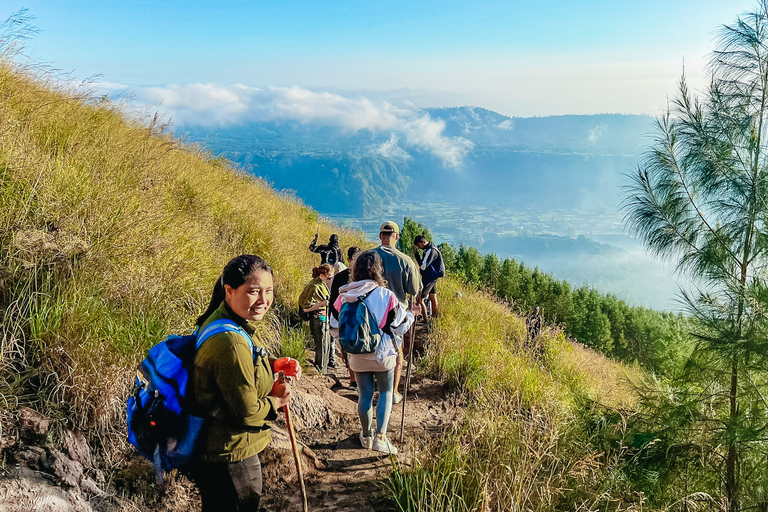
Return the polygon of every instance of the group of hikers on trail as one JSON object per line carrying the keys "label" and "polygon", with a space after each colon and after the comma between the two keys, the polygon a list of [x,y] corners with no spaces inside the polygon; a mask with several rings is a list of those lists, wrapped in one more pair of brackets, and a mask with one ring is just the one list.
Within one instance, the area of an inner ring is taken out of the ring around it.
{"label": "group of hikers on trail", "polygon": [[[322,375],[336,366],[335,346],[337,341],[349,373],[349,389],[359,391],[358,412],[361,425],[360,442],[364,448],[396,455],[397,449],[386,436],[391,407],[403,400],[403,395],[398,393],[404,360],[403,349],[404,337],[419,315],[424,314],[421,297],[429,296],[434,316],[437,311],[435,285],[438,278],[445,274],[439,250],[422,236],[416,237],[414,254],[419,265],[396,248],[400,235],[399,225],[387,220],[379,228],[380,247],[366,251],[354,246],[346,250],[350,268],[345,267],[344,256],[335,234],[331,236],[327,245],[317,245],[317,234],[308,249],[321,255],[321,264],[313,269],[313,280],[308,283],[298,301],[300,316],[309,322],[316,348],[314,366]],[[373,430],[373,399],[376,389],[379,393],[376,414],[376,428]],[[425,251],[423,258],[419,253],[419,248]],[[408,296],[413,299],[409,308]]]}
{"label": "group of hikers on trail", "polygon": [[[164,470],[183,469],[198,485],[204,511],[261,511],[262,471],[259,454],[271,441],[270,424],[284,411],[306,507],[299,452],[290,421],[291,379],[300,379],[303,370],[297,360],[290,358],[273,359],[259,341],[253,338],[254,324],[263,321],[274,301],[274,278],[271,266],[257,255],[241,255],[229,261],[216,281],[208,307],[197,319],[195,333],[185,336],[171,335],[153,347],[139,367],[127,409],[129,439],[139,453],[154,463],[160,481]],[[364,449],[397,455],[397,449],[386,436],[392,405],[403,401],[403,395],[398,392],[404,363],[403,344],[410,328],[410,352],[414,347],[412,327],[419,315],[437,317],[436,282],[446,273],[440,250],[422,234],[414,238],[414,260],[396,248],[401,233],[398,224],[388,220],[379,227],[380,246],[365,251],[358,247],[349,247],[345,256],[334,233],[326,245],[317,245],[317,233],[309,248],[322,256],[299,300],[299,316],[309,324],[315,347],[314,365],[320,375],[337,366],[336,343],[349,372],[349,389],[358,392],[359,442]],[[543,324],[539,306],[526,319],[528,345],[539,335]],[[374,391],[379,393],[374,424]]]}
{"label": "group of hikers on trail", "polygon": [[[291,386],[285,377],[299,379],[302,372],[297,360],[289,358],[273,359],[259,340],[252,338],[255,323],[263,321],[274,301],[274,278],[271,266],[257,255],[241,255],[229,261],[216,281],[208,307],[197,320],[194,334],[185,336],[171,335],[153,347],[140,366],[127,407],[129,440],[139,453],[154,463],[160,481],[164,470],[179,468],[191,476],[199,488],[203,511],[261,511],[262,471],[259,455],[271,441],[270,426],[282,409],[286,416],[298,471],[300,459],[290,423]],[[350,389],[358,390],[359,439],[363,448],[396,455],[397,449],[386,436],[392,405],[404,399],[398,392],[403,359],[403,338],[422,311],[420,298],[408,305],[408,296],[429,295],[434,315],[438,305],[434,299],[436,275],[423,270],[442,260],[436,247],[422,238],[416,245],[426,253],[417,259],[421,268],[395,247],[401,233],[397,224],[388,220],[380,226],[380,247],[366,251],[354,246],[347,250],[348,269],[336,235],[332,235],[328,245],[318,246],[316,236],[309,249],[321,254],[321,264],[313,269],[312,279],[301,295],[299,313],[309,324],[315,343],[315,366],[321,374],[336,365],[334,341],[338,340],[350,375]],[[376,426],[372,425],[374,391],[379,393],[376,409]],[[422,276],[427,288],[422,290]]]}

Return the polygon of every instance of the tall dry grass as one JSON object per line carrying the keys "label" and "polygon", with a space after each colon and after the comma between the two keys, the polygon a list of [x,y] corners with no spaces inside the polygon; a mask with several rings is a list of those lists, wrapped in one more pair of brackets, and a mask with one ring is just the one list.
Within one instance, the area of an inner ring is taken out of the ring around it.
{"label": "tall dry grass", "polygon": [[620,419],[622,414],[633,414],[637,402],[632,382],[643,378],[641,373],[565,339],[560,329],[549,326],[534,343],[526,343],[525,321],[484,292],[468,288],[455,279],[443,279],[439,285],[440,316],[430,336],[423,366],[469,396],[467,418],[450,429],[449,433],[414,452],[412,467],[397,466],[386,484],[392,510],[428,512],[445,511],[516,511],[593,510],[599,509],[624,510],[642,508],[644,499],[623,476],[622,468],[627,462],[628,452],[619,445],[603,442],[604,438],[621,439],[627,426]]}
{"label": "tall dry grass", "polygon": [[337,232],[343,245],[367,245],[360,234],[320,221],[316,212],[274,191],[265,182],[230,167],[227,163],[125,115],[112,103],[43,80],[7,63],[0,63],[0,290],[2,321],[0,371],[0,410],[9,411],[19,405],[31,405],[70,428],[83,429],[102,445],[107,458],[124,444],[124,402],[135,366],[149,348],[169,332],[187,332],[208,301],[214,282],[227,260],[241,253],[256,253],[265,258],[276,270],[276,310],[292,309],[317,257],[306,250],[318,227],[322,238]]}

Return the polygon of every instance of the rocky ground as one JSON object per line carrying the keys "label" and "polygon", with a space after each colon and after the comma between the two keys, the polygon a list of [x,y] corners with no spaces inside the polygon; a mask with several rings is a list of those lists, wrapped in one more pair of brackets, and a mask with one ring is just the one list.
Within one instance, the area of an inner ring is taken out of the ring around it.
{"label": "rocky ground", "polygon": [[[391,471],[394,460],[387,455],[361,448],[358,436],[360,425],[357,416],[357,394],[346,389],[348,382],[345,369],[342,376],[307,379],[311,394],[326,397],[325,402],[334,416],[334,420],[320,428],[306,428],[298,432],[298,437],[315,455],[319,463],[306,482],[310,510],[354,511],[358,512],[380,510],[377,506],[382,494],[380,484]],[[397,462],[408,465],[413,450],[442,434],[446,427],[461,418],[463,411],[457,398],[447,394],[441,383],[418,374],[413,375],[406,407],[404,442],[399,443],[402,418],[402,403],[394,406],[390,419],[388,437],[399,448]],[[266,503],[269,510],[302,510],[300,487],[292,480],[267,493]]]}
{"label": "rocky ground", "polygon": [[[463,416],[462,398],[446,390],[442,384],[414,370],[405,409],[404,442],[400,442],[403,404],[394,405],[390,419],[388,436],[400,451],[396,457],[363,449],[358,441],[357,393],[348,389],[348,371],[341,365],[323,377],[310,369],[296,385],[291,410],[296,436],[302,447],[302,461],[310,510],[349,511],[361,512],[381,510],[382,485],[395,462],[408,466],[415,449],[425,446]],[[153,487],[152,466],[137,455],[107,479],[100,461],[94,461],[83,434],[65,431],[59,447],[46,443],[49,421],[30,409],[19,409],[12,434],[0,435],[0,443],[5,443],[3,471],[0,477],[0,512],[23,511],[69,511],[86,512],[94,510],[199,510],[199,502],[193,486],[186,479],[172,475],[160,497]],[[269,510],[302,511],[302,499],[285,421],[281,418],[273,429],[273,442],[261,455],[265,483],[264,504]],[[419,324],[417,342],[426,338],[426,326]],[[155,494],[154,503],[142,502],[138,496]]]}

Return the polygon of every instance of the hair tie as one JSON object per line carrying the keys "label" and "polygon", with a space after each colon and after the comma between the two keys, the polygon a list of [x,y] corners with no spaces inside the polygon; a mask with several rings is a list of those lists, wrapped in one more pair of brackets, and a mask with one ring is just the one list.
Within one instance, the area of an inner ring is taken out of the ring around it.
{"label": "hair tie", "polygon": [[224,278],[223,274],[220,278],[220,282],[223,289],[224,286]]}

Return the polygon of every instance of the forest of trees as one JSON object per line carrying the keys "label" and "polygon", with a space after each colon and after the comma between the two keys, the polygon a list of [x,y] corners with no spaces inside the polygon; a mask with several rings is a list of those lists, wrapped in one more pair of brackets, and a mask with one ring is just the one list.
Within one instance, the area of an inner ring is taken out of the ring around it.
{"label": "forest of trees", "polygon": [[[528,314],[538,304],[547,323],[561,326],[567,335],[614,358],[630,363],[637,363],[648,369],[661,374],[670,374],[682,365],[692,349],[688,334],[691,330],[691,320],[685,316],[631,305],[611,294],[602,294],[596,289],[587,285],[573,287],[567,282],[554,279],[551,275],[512,259],[501,260],[494,254],[481,255],[477,249],[462,245],[458,248],[450,244],[439,244],[448,273],[492,292],[521,314]],[[404,218],[400,248],[408,254],[412,254],[412,239],[420,233],[431,239],[430,230],[414,219]]]}

